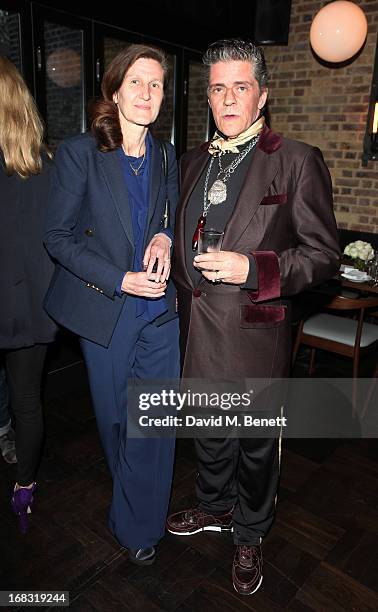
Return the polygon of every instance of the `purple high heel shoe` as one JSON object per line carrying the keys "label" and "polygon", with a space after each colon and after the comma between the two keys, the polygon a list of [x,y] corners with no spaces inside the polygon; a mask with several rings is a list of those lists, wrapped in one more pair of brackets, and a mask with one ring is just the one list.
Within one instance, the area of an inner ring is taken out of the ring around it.
{"label": "purple high heel shoe", "polygon": [[12,508],[14,512],[19,518],[19,526],[22,533],[25,534],[28,529],[28,517],[27,515],[31,513],[31,510],[34,499],[33,495],[36,488],[36,483],[34,482],[32,488],[20,488],[14,491],[11,501]]}

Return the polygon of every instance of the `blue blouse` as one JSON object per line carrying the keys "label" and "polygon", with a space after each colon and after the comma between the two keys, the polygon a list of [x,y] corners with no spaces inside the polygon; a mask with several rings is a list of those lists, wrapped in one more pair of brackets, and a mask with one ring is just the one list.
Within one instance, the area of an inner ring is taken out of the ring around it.
{"label": "blue blouse", "polygon": [[[149,134],[147,134],[146,143],[146,150],[144,163],[140,166],[142,158],[136,158],[125,154],[122,147],[118,148],[118,153],[121,163],[125,183],[127,190],[132,220],[135,251],[133,270],[135,272],[143,271],[143,263],[145,235],[147,230],[147,222],[149,207],[150,182],[152,147],[152,140]],[[168,310],[165,296],[158,298],[154,298],[136,297],[137,305],[136,312],[136,316],[150,322]],[[130,167],[139,168],[137,175]]]}

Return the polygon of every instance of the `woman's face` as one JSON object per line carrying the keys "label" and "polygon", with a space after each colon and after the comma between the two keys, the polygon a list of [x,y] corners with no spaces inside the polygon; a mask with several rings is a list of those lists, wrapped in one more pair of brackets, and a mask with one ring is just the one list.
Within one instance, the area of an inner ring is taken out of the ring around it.
{"label": "woman's face", "polygon": [[163,68],[159,62],[153,59],[145,58],[138,58],[131,66],[126,73],[123,81],[118,91],[113,94],[113,100],[118,106],[121,127],[125,127],[131,124],[137,125],[145,127],[154,122],[158,115],[163,98],[164,74]]}

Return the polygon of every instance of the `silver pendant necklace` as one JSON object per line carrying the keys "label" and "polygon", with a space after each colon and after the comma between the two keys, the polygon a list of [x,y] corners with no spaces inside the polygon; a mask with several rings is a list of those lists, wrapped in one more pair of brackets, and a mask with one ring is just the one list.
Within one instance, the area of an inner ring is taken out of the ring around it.
{"label": "silver pendant necklace", "polygon": [[143,155],[142,160],[138,166],[136,167],[133,166],[130,161],[128,161],[129,165],[135,176],[139,176],[138,175],[144,163],[146,154],[146,150]]}
{"label": "silver pendant necklace", "polygon": [[217,179],[213,184],[209,190],[208,195],[208,199],[211,205],[217,205],[224,202],[227,197],[227,188],[224,180]]}
{"label": "silver pendant necklace", "polygon": [[[234,160],[231,164],[224,169],[221,162],[221,156],[218,157],[219,172],[218,173],[216,179],[208,191],[208,183],[212,166],[215,158],[213,156],[210,162],[205,181],[204,194],[204,216],[206,216],[208,210],[211,205],[217,205],[226,201],[227,197],[227,187],[226,183],[233,173],[257,142],[259,135],[255,136],[257,137],[252,138],[249,144]],[[220,177],[223,173],[223,178]]]}

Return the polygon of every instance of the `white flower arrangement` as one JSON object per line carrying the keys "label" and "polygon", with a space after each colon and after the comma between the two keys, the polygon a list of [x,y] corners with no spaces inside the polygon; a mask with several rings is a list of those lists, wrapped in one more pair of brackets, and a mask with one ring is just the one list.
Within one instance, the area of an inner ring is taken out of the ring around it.
{"label": "white flower arrangement", "polygon": [[359,240],[350,243],[346,246],[343,253],[353,259],[359,259],[365,262],[372,260],[374,257],[374,249],[370,243]]}

